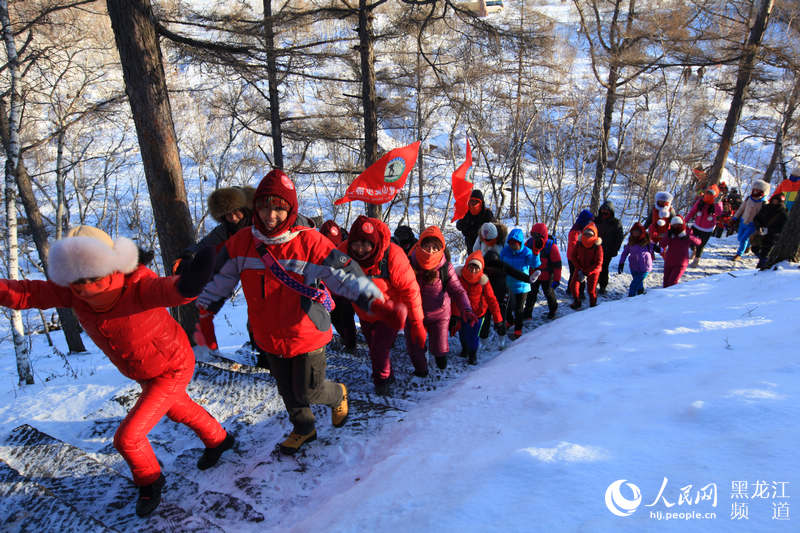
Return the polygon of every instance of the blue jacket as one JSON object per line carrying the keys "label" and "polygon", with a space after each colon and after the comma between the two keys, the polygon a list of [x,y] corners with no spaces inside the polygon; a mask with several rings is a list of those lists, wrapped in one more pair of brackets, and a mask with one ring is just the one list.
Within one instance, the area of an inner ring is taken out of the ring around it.
{"label": "blue jacket", "polygon": [[[520,242],[521,246],[520,251],[513,251],[507,243],[501,251],[501,260],[507,264],[527,274],[532,270],[537,268],[541,265],[539,254],[534,254],[531,249],[523,245],[524,241],[524,235],[521,229],[515,228],[510,233],[506,242],[513,240]],[[514,294],[526,293],[530,291],[531,287],[530,283],[523,282],[510,276],[506,276],[506,281],[509,293]]]}

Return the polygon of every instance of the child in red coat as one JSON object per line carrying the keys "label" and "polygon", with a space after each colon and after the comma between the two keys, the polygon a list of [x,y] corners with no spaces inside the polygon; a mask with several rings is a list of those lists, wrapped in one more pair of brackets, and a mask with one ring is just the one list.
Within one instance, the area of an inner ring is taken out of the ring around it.
{"label": "child in red coat", "polygon": [[462,317],[458,302],[454,302],[453,309],[453,316],[458,318],[459,334],[462,346],[462,356],[467,356],[469,364],[477,364],[476,352],[479,346],[479,336],[484,320],[488,320],[488,314],[491,313],[498,334],[502,336],[506,334],[506,329],[499,305],[488,278],[483,272],[485,264],[481,250],[477,250],[468,257],[465,265],[456,269],[459,280],[467,294],[473,313],[477,318],[477,322],[471,323]]}
{"label": "child in red coat", "polygon": [[590,300],[590,307],[597,306],[597,284],[603,261],[602,239],[599,237],[597,227],[591,222],[585,226],[577,243],[569,253],[569,259],[575,268],[575,276],[571,275],[569,288],[574,300],[570,307],[577,310],[581,307],[580,292],[580,284],[585,282]]}
{"label": "child in red coat", "polygon": [[130,239],[118,238],[115,242],[102,230],[80,225],[71,231],[68,237],[55,242],[49,252],[49,274],[52,281],[22,281],[0,280],[0,304],[14,309],[72,307],[85,331],[121,372],[141,385],[141,395],[116,432],[113,444],[129,465],[135,483],[140,489],[135,512],[141,517],[150,514],[158,505],[165,479],[146,435],[165,415],[172,420],[189,426],[205,444],[206,449],[197,466],[203,470],[216,464],[222,452],[232,447],[234,440],[210,414],[187,395],[186,388],[192,377],[195,365],[194,354],[186,334],[165,308],[184,304],[195,299],[213,271],[213,249],[208,248],[198,253],[180,276],[158,277],[150,269],[138,263],[138,249]]}

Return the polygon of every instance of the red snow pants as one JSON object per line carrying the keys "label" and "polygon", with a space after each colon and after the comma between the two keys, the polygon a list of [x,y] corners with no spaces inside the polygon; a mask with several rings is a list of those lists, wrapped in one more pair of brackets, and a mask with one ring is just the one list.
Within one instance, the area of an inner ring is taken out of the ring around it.
{"label": "red snow pants", "polygon": [[369,349],[369,353],[372,363],[372,377],[374,384],[387,380],[391,374],[391,366],[390,351],[397,336],[398,332],[382,322],[378,321],[374,322],[368,322],[361,320],[361,329],[367,341]]}
{"label": "red snow pants", "polygon": [[[595,272],[586,276],[585,285],[591,302],[597,302],[597,285],[600,272]],[[570,281],[569,291],[575,300],[582,299],[581,289],[582,291],[582,284],[577,281],[577,276]]]}
{"label": "red snow pants", "polygon": [[173,421],[184,424],[193,430],[207,447],[215,447],[222,443],[227,434],[218,421],[187,395],[186,388],[191,379],[194,369],[193,365],[186,368],[165,374],[149,380],[139,382],[142,388],[142,392],[136,403],[116,431],[114,438],[114,446],[127,462],[131,470],[134,482],[138,486],[150,485],[159,478],[161,471],[154,452],[147,438],[147,434],[165,415]]}

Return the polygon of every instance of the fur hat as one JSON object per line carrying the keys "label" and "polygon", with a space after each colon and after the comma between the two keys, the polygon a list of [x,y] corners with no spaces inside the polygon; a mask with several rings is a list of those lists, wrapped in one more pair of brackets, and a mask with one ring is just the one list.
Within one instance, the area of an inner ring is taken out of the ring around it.
{"label": "fur hat", "polygon": [[675,216],[674,215],[670,221],[670,225],[683,225],[684,223],[683,219],[679,216]]}
{"label": "fur hat", "polygon": [[764,197],[768,195],[770,190],[770,184],[763,180],[759,179],[753,182],[752,189],[755,190],[760,190],[764,193]]}
{"label": "fur hat", "polygon": [[496,239],[498,236],[498,231],[497,227],[494,223],[490,222],[486,222],[480,227],[479,231],[480,237],[486,240]]}
{"label": "fur hat", "polygon": [[670,203],[671,203],[673,199],[673,195],[671,193],[664,191],[660,191],[655,194],[655,202],[664,201]]}
{"label": "fur hat", "polygon": [[208,208],[210,215],[219,223],[223,223],[225,215],[237,210],[252,210],[253,202],[253,197],[256,190],[251,187],[227,187],[217,189],[210,194],[208,198]]}
{"label": "fur hat", "polygon": [[130,273],[137,269],[139,253],[136,244],[128,238],[120,237],[114,242],[105,231],[89,226],[79,226],[72,229],[66,237],[55,242],[50,249],[48,256],[48,273],[51,280],[58,285],[67,286],[80,278],[89,278],[104,277],[115,272]]}

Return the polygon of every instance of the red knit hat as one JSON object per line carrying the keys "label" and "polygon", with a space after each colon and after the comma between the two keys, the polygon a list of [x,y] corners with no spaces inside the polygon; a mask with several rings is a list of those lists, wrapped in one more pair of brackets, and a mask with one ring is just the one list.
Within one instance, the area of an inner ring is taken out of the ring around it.
{"label": "red knit hat", "polygon": [[337,247],[344,240],[343,233],[341,229],[335,221],[331,220],[327,220],[320,228],[320,232],[333,242]]}
{"label": "red knit hat", "polygon": [[358,241],[362,241],[371,242],[373,249],[370,256],[359,261],[362,266],[372,264],[374,259],[377,255],[384,248],[384,233],[380,227],[383,223],[379,220],[362,215],[360,215],[353,224],[349,233],[348,240],[348,253],[350,243]]}
{"label": "red knit hat", "polygon": [[[290,178],[281,170],[277,169],[273,169],[263,178],[259,184],[254,197],[254,207],[256,211],[253,216],[254,225],[264,236],[275,236],[284,232],[294,225],[298,214],[298,203],[296,190],[294,185]],[[274,230],[268,232],[257,213],[258,207],[270,196],[279,198],[287,203],[289,207],[288,215],[285,221],[277,226]]]}

